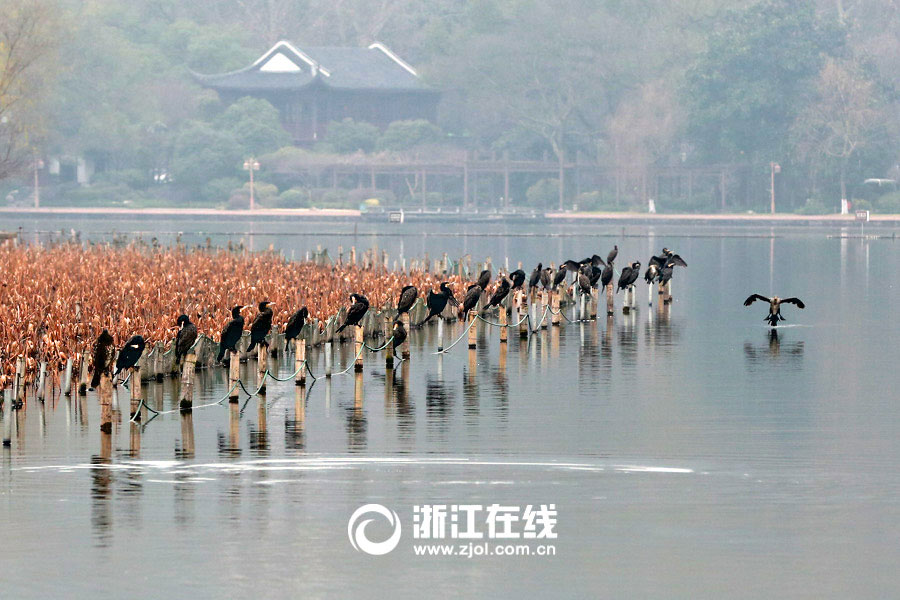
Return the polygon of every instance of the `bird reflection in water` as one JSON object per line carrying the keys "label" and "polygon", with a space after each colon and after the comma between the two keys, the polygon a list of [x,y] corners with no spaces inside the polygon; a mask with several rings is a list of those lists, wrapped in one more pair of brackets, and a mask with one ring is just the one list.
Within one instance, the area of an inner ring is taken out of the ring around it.
{"label": "bird reflection in water", "polygon": [[744,353],[748,368],[753,371],[769,368],[773,361],[785,361],[789,364],[798,363],[802,361],[804,350],[804,341],[782,343],[777,329],[772,328],[766,335],[767,343],[756,345],[749,342],[744,344]]}
{"label": "bird reflection in water", "polygon": [[406,360],[400,364],[400,376],[398,376],[396,370],[392,373],[392,391],[398,425],[399,438],[409,441],[414,437],[415,431],[415,406],[410,402],[409,395],[410,361]]}
{"label": "bird reflection in water", "polygon": [[441,376],[434,377],[430,373],[426,377],[425,395],[427,424],[430,431],[435,431],[443,435],[447,433],[450,427],[448,423],[455,397],[455,392],[445,384]]}

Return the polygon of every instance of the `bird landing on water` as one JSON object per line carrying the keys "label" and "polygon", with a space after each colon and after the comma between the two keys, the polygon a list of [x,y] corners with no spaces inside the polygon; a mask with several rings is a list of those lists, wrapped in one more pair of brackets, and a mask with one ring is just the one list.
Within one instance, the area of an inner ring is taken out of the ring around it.
{"label": "bird landing on water", "polygon": [[799,309],[804,309],[805,305],[799,298],[793,297],[783,299],[776,296],[769,298],[758,294],[754,294],[745,299],[744,306],[749,306],[758,299],[770,304],[769,313],[764,319],[773,327],[777,326],[779,321],[785,320],[781,314],[780,309],[782,304],[795,304]]}

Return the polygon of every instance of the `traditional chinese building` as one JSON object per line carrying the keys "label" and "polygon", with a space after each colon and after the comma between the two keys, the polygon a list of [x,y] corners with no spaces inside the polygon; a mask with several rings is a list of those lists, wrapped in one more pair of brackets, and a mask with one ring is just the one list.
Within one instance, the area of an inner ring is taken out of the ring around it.
{"label": "traditional chinese building", "polygon": [[247,95],[269,100],[280,111],[285,129],[291,133],[298,144],[324,139],[328,122],[349,118],[370,123],[383,128],[393,121],[415,119],[436,120],[439,93],[423,84],[416,70],[381,43],[375,43],[365,48],[341,47],[313,47],[300,49],[286,41],[280,41],[251,65],[237,71],[214,75],[195,75],[202,85],[217,90],[226,103]]}

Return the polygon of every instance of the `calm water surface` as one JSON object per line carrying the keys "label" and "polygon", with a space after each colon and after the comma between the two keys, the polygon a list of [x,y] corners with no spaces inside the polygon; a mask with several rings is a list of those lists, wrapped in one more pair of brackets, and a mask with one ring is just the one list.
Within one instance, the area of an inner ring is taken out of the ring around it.
{"label": "calm water surface", "polygon": [[[648,307],[646,286],[639,286],[637,314],[553,328],[501,347],[497,330],[481,330],[478,351],[461,345],[437,358],[436,327],[412,334],[412,358],[386,377],[380,356],[367,355],[361,393],[352,374],[318,381],[303,393],[290,382],[269,384],[267,397],[164,415],[137,427],[127,423],[127,390],[119,391],[123,414],[110,437],[100,434],[97,397],[54,398],[2,418],[13,442],[0,456],[0,560],[3,597],[196,597],[612,597],[718,598],[725,597],[887,598],[900,596],[900,467],[900,412],[897,388],[897,300],[899,246],[891,240],[831,239],[827,230],[537,226],[494,231],[488,226],[376,226],[326,225],[80,221],[44,219],[2,222],[0,229],[51,230],[74,227],[97,240],[118,232],[141,232],[167,243],[181,230],[189,243],[246,239],[233,231],[252,227],[254,248],[273,245],[298,258],[317,244],[386,248],[392,257],[471,253],[475,261],[545,263],[620,247],[620,264],[672,246],[691,266],[676,273],[673,304],[667,312]],[[557,504],[555,557],[415,557],[411,532],[415,504]],[[376,558],[355,551],[346,536],[349,516],[370,501],[396,510],[405,529],[397,549]],[[749,292],[800,296],[808,308],[785,307],[786,324],[773,339],[762,321],[766,307],[741,305]],[[196,405],[220,399],[227,391],[224,371],[200,372]],[[179,382],[168,380],[142,389],[154,408],[174,408]],[[337,366],[349,365],[353,350],[348,345],[335,350]],[[312,352],[313,372],[323,372],[324,356]],[[276,361],[281,376],[290,375],[293,363]],[[453,324],[444,335],[453,340],[462,328]]]}

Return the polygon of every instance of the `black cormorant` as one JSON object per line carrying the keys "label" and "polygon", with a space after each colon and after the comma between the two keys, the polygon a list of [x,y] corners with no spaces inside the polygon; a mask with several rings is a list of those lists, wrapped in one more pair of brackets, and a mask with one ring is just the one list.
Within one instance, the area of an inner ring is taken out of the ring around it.
{"label": "black cormorant", "polygon": [[486,289],[489,284],[491,280],[492,274],[489,269],[485,269],[481,271],[476,282],[477,285],[482,288],[482,290]]}
{"label": "black cormorant", "polygon": [[271,306],[275,304],[267,301],[261,301],[258,306],[258,312],[252,322],[250,330],[250,344],[247,350],[248,352],[252,351],[257,344],[268,347],[268,343],[265,340],[271,329],[273,317],[273,312]]}
{"label": "black cormorant", "polygon": [[402,344],[403,344],[407,337],[407,332],[401,320],[395,320],[393,326],[392,337],[393,335],[393,346],[395,353]]}
{"label": "black cormorant", "polygon": [[542,263],[539,262],[535,269],[533,271],[529,279],[529,291],[533,290],[537,285],[540,279],[541,274],[542,270]]}
{"label": "black cormorant", "polygon": [[526,275],[524,271],[520,269],[518,269],[510,273],[510,277],[512,284],[511,290],[516,290],[522,288],[526,279]]}
{"label": "black cormorant", "polygon": [[660,273],[659,267],[655,261],[651,258],[650,262],[644,274],[644,279],[646,283],[651,284],[659,277]]}
{"label": "black cormorant", "polygon": [[552,280],[552,267],[545,267],[541,272],[539,277],[541,285],[543,289],[550,289]]}
{"label": "black cormorant", "polygon": [[444,310],[449,302],[453,306],[460,306],[447,282],[442,282],[439,287],[440,292],[436,293],[429,291],[426,302],[429,312],[425,319],[417,325],[422,326],[435,316],[439,316]]}
{"label": "black cormorant", "polygon": [[776,296],[769,298],[758,294],[754,294],[745,299],[744,306],[750,306],[754,301],[759,300],[769,303],[769,314],[764,318],[773,328],[781,320],[785,320],[780,311],[781,305],[786,303],[790,304],[794,304],[801,309],[805,309],[805,304],[799,298],[793,297],[783,299]]}
{"label": "black cormorant", "polygon": [[600,287],[605,288],[611,282],[614,274],[614,268],[612,262],[608,262],[606,267],[602,271],[600,279]]}
{"label": "black cormorant", "polygon": [[618,252],[618,246],[614,244],[614,247],[608,254],[606,263],[609,264],[613,263],[613,262],[617,256]]}
{"label": "black cormorant", "polygon": [[567,273],[567,269],[563,266],[561,266],[554,275],[552,283],[552,289],[555,291],[561,283],[563,283],[566,278]]}
{"label": "black cormorant", "polygon": [[590,281],[591,265],[584,265],[578,272],[576,280],[576,284],[582,293],[589,296],[591,295],[591,283]]}
{"label": "black cormorant", "polygon": [[620,275],[618,282],[617,292],[622,289],[625,289],[633,284],[637,279],[640,274],[640,262],[633,262],[630,266],[624,267]]}
{"label": "black cormorant", "polygon": [[416,287],[412,285],[403,286],[398,299],[397,308],[397,318],[399,319],[402,314],[409,312],[418,297],[418,291]]}
{"label": "black cormorant", "polygon": [[477,284],[471,284],[468,288],[463,300],[461,311],[461,315],[466,315],[477,306],[478,302],[483,294],[483,290],[481,286]]}
{"label": "black cormorant", "polygon": [[237,353],[236,346],[241,338],[244,325],[244,318],[241,314],[241,311],[249,307],[237,305],[231,309],[232,318],[226,325],[221,334],[219,348],[219,352],[217,356],[217,362],[222,361],[225,355],[225,352],[229,350],[233,353]]}
{"label": "black cormorant", "polygon": [[495,306],[499,306],[509,293],[510,289],[510,281],[504,277],[500,279],[500,280],[496,288],[491,297],[487,307],[488,309]]}
{"label": "black cormorant", "polygon": [[177,322],[179,329],[175,339],[175,357],[176,365],[180,364],[196,341],[198,335],[198,331],[196,325],[192,323],[186,314],[183,314],[178,317]]}
{"label": "black cormorant", "polygon": [[298,338],[301,333],[309,314],[307,307],[304,306],[295,312],[290,318],[285,327],[285,342],[286,344],[292,340]]}
{"label": "black cormorant", "polygon": [[95,342],[92,353],[93,361],[93,372],[91,382],[91,388],[95,388],[100,384],[101,374],[111,366],[114,350],[113,345],[114,341],[108,330],[104,328]]}
{"label": "black cormorant", "polygon": [[113,375],[114,379],[121,371],[129,369],[135,366],[140,358],[145,348],[145,341],[143,337],[139,335],[134,335],[128,341],[124,347],[119,352],[116,362],[116,369]]}
{"label": "black cormorant", "polygon": [[347,312],[345,322],[337,329],[336,333],[339,333],[349,326],[358,325],[369,309],[369,301],[364,295],[354,293],[350,295],[351,305]]}

